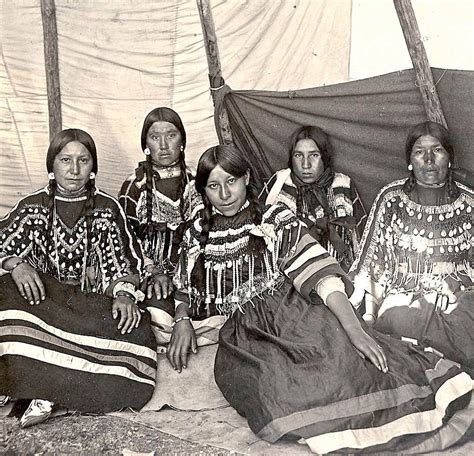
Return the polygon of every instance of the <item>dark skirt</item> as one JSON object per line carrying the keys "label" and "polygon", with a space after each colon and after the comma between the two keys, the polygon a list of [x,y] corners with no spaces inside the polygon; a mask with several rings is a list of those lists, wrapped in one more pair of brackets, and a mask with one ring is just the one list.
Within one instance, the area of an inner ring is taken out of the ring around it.
{"label": "dark skirt", "polygon": [[151,329],[149,313],[143,312],[140,326],[128,334],[122,335],[117,328],[118,320],[112,319],[112,298],[93,293],[83,294],[78,286],[62,284],[47,274],[40,274],[48,297],[38,305],[30,305],[19,293],[9,274],[0,278],[0,394],[8,395],[18,399],[45,399],[67,408],[85,412],[111,412],[127,407],[139,409],[147,403],[154,391],[156,371],[156,343]]}
{"label": "dark skirt", "polygon": [[[378,452],[390,449],[410,452],[414,447],[420,452],[451,445],[468,431],[472,410],[465,416],[471,401],[472,380],[456,364],[415,346],[365,328],[383,348],[388,358],[389,373],[383,374],[373,364],[359,356],[333,313],[323,305],[309,304],[287,283],[285,288],[266,295],[253,305],[247,304],[244,313],[236,311],[221,329],[215,368],[216,382],[227,400],[242,416],[246,417],[253,432],[263,439],[273,443],[281,438],[304,438],[312,450],[318,453],[341,452]],[[440,439],[440,433],[450,433],[450,438]]]}
{"label": "dark skirt", "polygon": [[414,339],[421,345],[431,347],[442,353],[446,357],[460,363],[470,374],[474,376],[474,291],[458,292],[457,301],[458,305],[456,309],[449,314],[436,311],[435,306],[423,299],[419,299],[417,307],[398,306],[387,309],[377,320],[374,326],[377,330],[394,336],[398,338],[403,337]]}

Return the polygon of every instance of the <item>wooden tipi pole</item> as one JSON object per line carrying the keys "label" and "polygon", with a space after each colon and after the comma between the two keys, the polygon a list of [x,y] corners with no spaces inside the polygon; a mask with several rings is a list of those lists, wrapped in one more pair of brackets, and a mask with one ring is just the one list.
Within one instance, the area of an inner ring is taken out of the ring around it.
{"label": "wooden tipi pole", "polygon": [[[224,79],[222,75],[216,34],[209,0],[196,0],[201,22],[208,64],[210,85],[214,104],[215,106],[216,90],[224,84]],[[221,143],[227,144],[232,143],[232,135],[227,112],[224,107],[219,113],[218,126],[218,135]]]}
{"label": "wooden tipi pole", "polygon": [[431,69],[421,37],[412,5],[410,0],[393,0],[413,65],[415,71],[417,86],[419,87],[428,119],[442,124],[447,127],[447,125],[434,81]]}
{"label": "wooden tipi pole", "polygon": [[54,135],[62,129],[61,97],[60,88],[58,52],[58,43],[55,0],[41,0],[41,8],[43,28],[45,65],[49,116],[49,135],[51,140]]}

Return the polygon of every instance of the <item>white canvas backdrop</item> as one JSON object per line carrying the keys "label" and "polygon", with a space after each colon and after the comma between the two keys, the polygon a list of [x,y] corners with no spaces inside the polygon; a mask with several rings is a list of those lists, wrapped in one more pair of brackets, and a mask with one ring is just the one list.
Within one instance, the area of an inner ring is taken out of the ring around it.
{"label": "white canvas backdrop", "polygon": [[[207,64],[199,16],[195,0],[56,0],[63,127],[82,127],[95,138],[99,155],[99,187],[114,195],[141,158],[140,137],[141,126],[146,113],[158,105],[170,106],[181,115],[188,134],[187,158],[193,168],[204,149],[217,142],[213,121],[213,109],[208,87]],[[223,72],[226,82],[234,89],[290,90],[331,84],[405,68],[411,65],[391,0],[211,0]],[[45,158],[48,142],[48,118],[40,0],[0,0],[1,49],[0,80],[0,216],[20,197],[46,184]],[[464,69],[472,69],[472,4],[470,0],[413,0],[432,65]],[[460,55],[459,62],[451,57],[456,54]]]}

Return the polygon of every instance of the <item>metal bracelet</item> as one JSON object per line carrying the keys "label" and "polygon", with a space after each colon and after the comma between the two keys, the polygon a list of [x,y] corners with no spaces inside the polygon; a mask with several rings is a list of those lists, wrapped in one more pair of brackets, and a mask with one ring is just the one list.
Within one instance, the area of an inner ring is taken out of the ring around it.
{"label": "metal bracelet", "polygon": [[182,316],[184,317],[181,317],[177,319],[172,323],[172,327],[173,327],[179,322],[185,320],[189,320],[191,324],[192,322],[192,321],[191,317],[186,316]]}
{"label": "metal bracelet", "polygon": [[115,298],[121,296],[127,297],[132,300],[136,305],[137,301],[137,300],[135,296],[130,292],[123,290],[119,290],[114,296]]}
{"label": "metal bracelet", "polygon": [[21,264],[26,263],[26,260],[24,259],[22,259],[16,263],[15,264],[9,271],[10,275],[12,273],[15,268]]}

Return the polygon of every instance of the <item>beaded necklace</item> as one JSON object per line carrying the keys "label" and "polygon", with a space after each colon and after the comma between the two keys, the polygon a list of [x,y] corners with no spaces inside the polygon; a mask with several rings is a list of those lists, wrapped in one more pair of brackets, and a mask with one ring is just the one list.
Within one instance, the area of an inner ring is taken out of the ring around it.
{"label": "beaded necklace", "polygon": [[[53,221],[52,225],[53,231],[53,237],[55,249],[55,253],[54,257],[56,262],[57,275],[58,280],[61,282],[63,275],[61,271],[59,253],[59,232],[60,220],[58,215],[56,202],[57,200],[71,202],[87,200],[87,196],[84,194],[81,196],[78,195],[79,192],[65,194],[64,196],[58,195],[54,195],[53,210]],[[86,220],[85,222],[84,233],[84,246],[81,270],[81,277],[80,281],[81,291],[85,292],[87,262],[88,258],[88,233]],[[66,275],[66,280],[71,279]]]}

